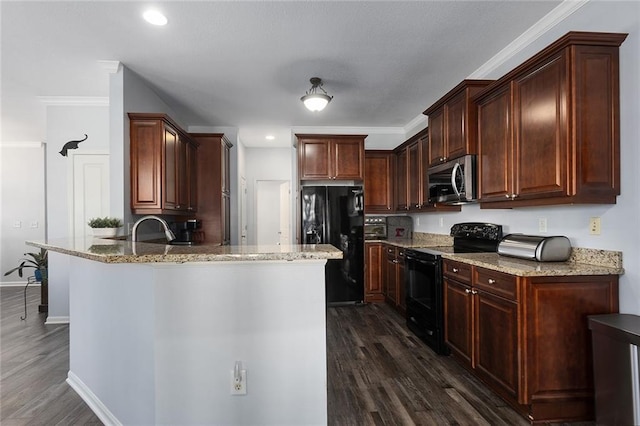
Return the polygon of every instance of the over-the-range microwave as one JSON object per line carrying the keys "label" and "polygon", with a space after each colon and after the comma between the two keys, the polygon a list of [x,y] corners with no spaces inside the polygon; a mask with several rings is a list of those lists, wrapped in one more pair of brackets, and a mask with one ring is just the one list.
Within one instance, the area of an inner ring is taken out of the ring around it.
{"label": "over-the-range microwave", "polygon": [[476,187],[476,162],[477,160],[475,155],[465,155],[465,156],[428,168],[429,196],[429,204],[435,204],[435,203],[456,205],[460,204],[477,202]]}

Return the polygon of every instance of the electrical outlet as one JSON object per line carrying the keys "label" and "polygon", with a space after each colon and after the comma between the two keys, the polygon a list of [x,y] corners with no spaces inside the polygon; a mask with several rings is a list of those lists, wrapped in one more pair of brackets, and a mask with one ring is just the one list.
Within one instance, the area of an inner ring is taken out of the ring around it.
{"label": "electrical outlet", "polygon": [[239,370],[240,376],[240,381],[236,382],[234,370],[230,370],[230,395],[247,395],[246,370]]}
{"label": "electrical outlet", "polygon": [[21,228],[22,226],[22,222],[20,221],[15,221],[13,225],[13,228]]}
{"label": "electrical outlet", "polygon": [[38,228],[38,225],[39,227],[38,221],[32,221],[30,226],[32,227],[30,228]]}
{"label": "electrical outlet", "polygon": [[539,218],[538,221],[539,226],[538,227],[539,232],[547,232],[547,219],[545,218]]}
{"label": "electrical outlet", "polygon": [[591,235],[600,235],[601,233],[601,221],[600,217],[591,217],[590,219],[589,226],[589,230]]}

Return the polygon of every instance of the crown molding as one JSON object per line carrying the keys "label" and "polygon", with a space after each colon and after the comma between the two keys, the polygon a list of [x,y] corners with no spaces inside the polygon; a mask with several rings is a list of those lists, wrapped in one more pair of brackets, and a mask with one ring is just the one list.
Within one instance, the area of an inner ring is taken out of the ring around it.
{"label": "crown molding", "polygon": [[37,99],[46,106],[109,106],[109,97],[69,96],[38,96]]}
{"label": "crown molding", "polygon": [[3,148],[39,148],[43,147],[46,143],[39,141],[26,141],[22,142],[14,141],[10,141],[6,142],[0,141],[0,147]]}
{"label": "crown molding", "polygon": [[589,2],[591,0],[565,0],[537,22],[526,31],[514,40],[475,71],[467,77],[471,79],[486,78],[493,71],[531,44],[558,24],[574,13]]}
{"label": "crown molding", "polygon": [[403,130],[406,135],[417,128],[421,128],[418,131],[423,129],[427,124],[427,116],[423,114],[420,114],[413,119],[404,126]]}
{"label": "crown molding", "polygon": [[120,61],[112,60],[97,60],[98,64],[106,71],[111,74],[113,74],[117,73],[121,69],[122,65]]}

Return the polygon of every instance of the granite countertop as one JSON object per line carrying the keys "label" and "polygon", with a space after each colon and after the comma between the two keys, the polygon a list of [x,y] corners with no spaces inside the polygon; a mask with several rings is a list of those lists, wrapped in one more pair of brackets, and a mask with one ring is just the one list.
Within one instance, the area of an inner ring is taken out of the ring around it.
{"label": "granite countertop", "polygon": [[[497,271],[524,277],[532,276],[621,275],[625,273],[622,264],[622,252],[573,247],[570,259],[565,262],[539,262],[504,256],[495,253],[457,253],[443,252],[441,257]],[[369,240],[365,242],[385,243],[405,248],[430,248],[444,246],[452,246],[454,240],[446,235],[414,232],[412,239],[403,239]]]}
{"label": "granite countertop", "polygon": [[151,263],[166,262],[175,263],[198,262],[233,261],[280,261],[342,259],[343,253],[332,245],[292,245],[250,246],[224,246],[208,244],[189,246],[169,245],[144,242],[134,242],[126,240],[110,239],[87,238],[75,240],[62,239],[45,241],[27,241],[28,245],[46,249],[52,251],[105,263]]}

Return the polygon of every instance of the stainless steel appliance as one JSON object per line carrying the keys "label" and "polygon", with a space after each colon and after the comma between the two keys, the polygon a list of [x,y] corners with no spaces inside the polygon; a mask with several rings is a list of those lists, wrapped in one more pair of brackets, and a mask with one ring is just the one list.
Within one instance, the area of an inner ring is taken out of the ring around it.
{"label": "stainless steel appliance", "polygon": [[343,251],[343,260],[328,260],[325,267],[325,280],[326,300],[328,305],[359,303],[364,301],[364,238],[363,189],[359,186],[307,186],[302,188],[301,195],[301,235],[303,244],[331,244]]}
{"label": "stainless steel appliance", "polygon": [[477,176],[475,155],[465,155],[465,156],[431,167],[427,170],[429,185],[429,203],[454,204],[454,205],[475,202],[477,197],[476,192],[476,184]]}
{"label": "stainless steel appliance", "polygon": [[384,216],[365,216],[364,221],[364,238],[370,240],[387,239],[387,218]]}
{"label": "stainless steel appliance", "polygon": [[543,262],[565,261],[569,259],[572,249],[571,244],[568,238],[564,236],[540,236],[520,234],[509,234],[502,239],[498,246],[498,253],[502,255]]}
{"label": "stainless steel appliance", "polygon": [[502,237],[502,225],[479,223],[458,223],[452,226],[450,235],[454,237],[454,246],[413,249],[406,250],[405,255],[406,318],[408,328],[426,343],[438,354],[444,355],[448,354],[449,350],[445,343],[444,328],[444,298],[442,276],[442,253],[487,252],[495,252],[498,244]]}

